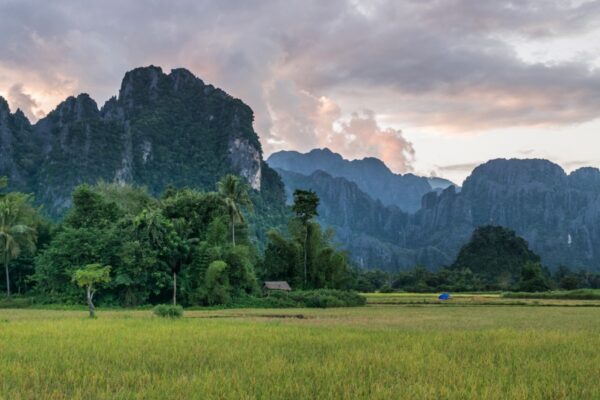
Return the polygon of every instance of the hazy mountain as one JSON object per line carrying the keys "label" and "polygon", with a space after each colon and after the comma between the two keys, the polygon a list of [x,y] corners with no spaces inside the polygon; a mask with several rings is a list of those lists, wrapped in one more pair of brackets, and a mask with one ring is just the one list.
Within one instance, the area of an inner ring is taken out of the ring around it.
{"label": "hazy mountain", "polygon": [[560,166],[546,160],[511,160],[500,159],[490,161],[476,168],[466,180],[460,193],[456,193],[453,188],[447,189],[439,195],[432,193],[425,196],[423,200],[424,207],[413,216],[406,235],[412,239],[407,246],[433,245],[446,255],[442,263],[450,263],[460,247],[468,238],[474,227],[489,224],[501,225],[512,229],[527,240],[534,251],[541,255],[543,262],[551,266],[563,264],[573,267],[600,269],[600,170],[593,168],[582,168],[567,175]]}
{"label": "hazy mountain", "polygon": [[304,154],[294,151],[282,151],[272,154],[267,161],[271,167],[283,170],[309,175],[316,171],[321,170],[335,177],[342,177],[357,184],[360,189],[375,199],[379,200],[385,205],[394,205],[405,211],[412,213],[420,208],[422,195],[437,188],[452,185],[450,181],[434,178],[419,177],[412,174],[395,174],[380,160],[372,157],[350,161],[326,148],[322,149],[316,149]]}
{"label": "hazy mountain", "polygon": [[185,69],[175,69],[166,75],[160,68],[152,66],[133,70],[125,74],[118,96],[112,98],[101,108],[86,94],[68,98],[44,118],[32,126],[20,110],[11,115],[5,100],[0,97],[0,174],[9,176],[11,188],[34,193],[49,215],[60,216],[70,205],[70,194],[75,186],[83,182],[94,183],[100,179],[112,182],[124,182],[147,186],[152,193],[158,194],[169,184],[212,190],[220,177],[230,171],[243,176],[251,186],[273,202],[283,201],[283,189],[279,177],[263,162],[261,145],[252,126],[253,112],[248,106],[219,89],[205,83]]}
{"label": "hazy mountain", "polygon": [[321,196],[320,219],[337,230],[339,240],[343,242],[356,262],[370,268],[399,269],[421,264],[434,268],[453,263],[460,249],[468,241],[475,227],[491,224],[504,226],[514,230],[525,239],[546,265],[553,267],[563,264],[571,267],[600,270],[600,170],[593,168],[582,168],[568,175],[557,165],[545,160],[511,160],[497,159],[477,167],[465,182],[461,192],[451,186],[440,192],[428,192],[422,199],[422,207],[412,215],[374,200],[354,183],[342,178],[334,178],[320,170],[308,176],[279,170],[289,194],[294,188],[311,188]]}

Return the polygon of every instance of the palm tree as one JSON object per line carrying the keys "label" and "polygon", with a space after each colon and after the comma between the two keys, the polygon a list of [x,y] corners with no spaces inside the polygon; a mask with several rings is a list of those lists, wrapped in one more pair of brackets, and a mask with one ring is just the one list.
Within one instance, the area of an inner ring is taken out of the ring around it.
{"label": "palm tree", "polygon": [[31,226],[33,221],[33,216],[35,211],[29,202],[29,196],[19,193],[10,193],[0,197],[0,252],[5,269],[6,281],[6,289],[7,297],[11,296],[10,286],[9,263],[20,255],[21,251],[24,249],[34,252],[36,247],[37,233],[35,228]]}
{"label": "palm tree", "polygon": [[246,208],[248,210],[252,210],[252,203],[248,194],[247,186],[241,182],[237,176],[229,174],[225,176],[219,181],[217,186],[219,194],[223,197],[228,214],[230,219],[232,236],[232,243],[235,247],[235,223],[238,222],[242,223],[245,222],[244,217],[241,211],[242,207]]}

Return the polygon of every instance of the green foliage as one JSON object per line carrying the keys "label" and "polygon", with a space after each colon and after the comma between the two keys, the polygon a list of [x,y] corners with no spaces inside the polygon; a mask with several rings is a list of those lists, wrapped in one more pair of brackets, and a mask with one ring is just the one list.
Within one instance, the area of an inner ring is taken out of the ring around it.
{"label": "green foliage", "polygon": [[10,262],[20,256],[23,251],[31,253],[35,251],[37,239],[36,222],[36,215],[37,211],[32,207],[30,200],[30,196],[20,193],[12,193],[4,194],[0,199],[0,255],[5,271],[5,284],[7,296],[11,296],[11,287],[9,266]]}
{"label": "green foliage", "polygon": [[313,218],[318,215],[317,209],[319,204],[319,199],[315,192],[311,190],[304,190],[296,189],[293,194],[294,200],[292,208],[297,218],[305,225]]}
{"label": "green foliage", "polygon": [[[290,237],[286,237],[277,231],[269,231],[269,239],[260,272],[261,276],[264,280],[280,280],[287,281],[294,288],[336,288],[340,289],[349,287],[350,271],[346,254],[342,251],[336,249],[332,244],[333,234],[330,230],[323,233],[319,224],[309,221],[306,228],[310,233],[306,239],[304,227],[295,220],[291,220],[288,230]],[[304,265],[306,265],[306,282],[304,272]]]}
{"label": "green foliage", "polygon": [[502,227],[489,225],[476,228],[470,240],[461,250],[452,268],[457,270],[466,269],[488,280],[498,282],[505,282],[506,288],[518,278],[524,265],[529,262],[539,262],[541,258],[530,250],[526,241],[516,235],[515,231]]}
{"label": "green foliage", "polygon": [[103,266],[100,264],[94,263],[96,264],[87,264],[84,268],[78,269],[74,271],[72,279],[78,286],[83,287],[92,287],[97,284],[106,283],[110,282],[111,278],[110,277],[111,266]]}
{"label": "green foliage", "polygon": [[600,300],[600,290],[596,289],[576,289],[578,290],[556,291],[532,292],[508,292],[502,293],[502,297],[508,298],[525,299],[550,299],[573,300]]}
{"label": "green foliage", "polygon": [[545,275],[539,262],[534,262],[528,261],[523,267],[521,271],[521,280],[517,283],[516,288],[517,291],[530,292],[542,292],[551,289],[551,284],[549,280]]}
{"label": "green foliage", "polygon": [[348,307],[364,306],[367,299],[355,292],[329,289],[318,289],[320,290],[300,291],[296,291],[289,294],[290,298],[302,307],[315,308]]}
{"label": "green foliage", "polygon": [[153,310],[154,315],[164,318],[173,318],[171,319],[181,318],[183,315],[183,307],[179,305],[162,304],[154,307]]}
{"label": "green foliage", "polygon": [[12,297],[0,298],[0,309],[16,309],[27,308],[31,307],[34,303],[34,298],[29,297],[10,296]]}
{"label": "green foliage", "polygon": [[230,294],[231,288],[229,277],[228,265],[223,261],[217,260],[219,261],[213,261],[209,266],[206,273],[204,291],[205,300],[208,305],[225,304],[229,302],[231,298]]}
{"label": "green foliage", "polygon": [[311,290],[286,292],[274,291],[263,297],[259,297],[251,295],[241,295],[231,299],[228,303],[221,304],[229,308],[321,308],[344,307],[358,307],[366,304],[366,298],[355,292],[329,289]]}
{"label": "green foliage", "polygon": [[229,216],[232,238],[232,243],[235,247],[235,239],[236,223],[243,223],[245,220],[242,211],[242,207],[249,211],[252,211],[252,203],[249,196],[247,185],[243,184],[238,177],[230,174],[228,174],[219,181],[217,185],[218,192],[222,197],[226,209]]}

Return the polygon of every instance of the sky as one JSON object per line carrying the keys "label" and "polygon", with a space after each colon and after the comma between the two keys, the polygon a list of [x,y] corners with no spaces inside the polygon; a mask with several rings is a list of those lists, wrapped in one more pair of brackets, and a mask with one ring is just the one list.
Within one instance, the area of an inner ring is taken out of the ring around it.
{"label": "sky", "polygon": [[155,0],[52,1],[0,0],[0,96],[7,99],[12,110],[21,109],[33,122],[45,115],[71,94],[89,93],[100,105],[116,94],[126,71],[139,66],[158,65],[166,72],[183,66],[208,83],[219,87],[253,107],[256,127],[266,155],[282,149],[303,151],[326,146],[350,159],[372,156],[381,158],[394,172],[441,176],[460,184],[476,165],[494,158],[548,158],[570,171],[583,166],[600,166],[600,0],[368,0],[161,1]]}

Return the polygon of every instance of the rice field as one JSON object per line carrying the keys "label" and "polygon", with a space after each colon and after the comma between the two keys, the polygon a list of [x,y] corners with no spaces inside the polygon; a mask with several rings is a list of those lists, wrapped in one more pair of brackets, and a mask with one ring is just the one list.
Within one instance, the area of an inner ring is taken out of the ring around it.
{"label": "rice field", "polygon": [[182,320],[165,320],[152,316],[151,311],[98,310],[98,320],[88,320],[84,311],[34,310],[0,310],[0,399],[408,399],[600,399],[600,307],[498,305],[486,306],[463,304],[455,307],[432,304],[376,304],[358,308],[336,309],[247,309],[187,311]]}

